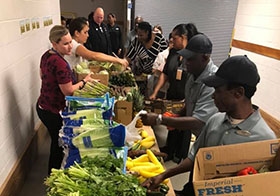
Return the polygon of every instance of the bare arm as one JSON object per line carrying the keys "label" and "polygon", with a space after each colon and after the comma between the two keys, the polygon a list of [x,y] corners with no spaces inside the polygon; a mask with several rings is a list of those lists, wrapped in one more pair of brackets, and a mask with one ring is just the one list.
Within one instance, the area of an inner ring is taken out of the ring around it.
{"label": "bare arm", "polygon": [[194,163],[189,158],[185,158],[180,164],[175,167],[168,169],[164,172],[156,176],[146,180],[147,181],[143,182],[142,186],[146,187],[150,190],[154,190],[154,189],[158,188],[159,184],[161,183],[166,179],[182,173],[187,172],[192,170],[193,168]]}
{"label": "bare arm", "polygon": [[79,45],[76,50],[76,54],[88,60],[104,61],[108,61],[109,62],[122,64],[125,68],[128,66],[128,62],[125,58],[123,59],[114,57],[100,52],[96,52],[88,50],[85,46],[81,45]]}
{"label": "bare arm", "polygon": [[159,79],[156,86],[155,87],[153,94],[149,97],[151,100],[157,99],[156,98],[156,96],[158,92],[168,79],[167,75],[166,75],[162,72],[160,75]]}
{"label": "bare arm", "polygon": [[163,117],[162,125],[167,125],[171,127],[173,127],[180,130],[197,130],[202,128],[205,124],[204,122],[194,117],[188,116],[190,117],[184,116],[180,117]]}
{"label": "bare arm", "polygon": [[[85,83],[92,80],[90,76],[92,74],[88,74],[83,80],[78,82],[77,83],[73,85],[72,82],[72,81],[65,84],[59,84],[59,86],[62,92],[65,96],[69,96],[73,95],[74,91],[79,89],[83,87],[84,86],[84,82],[85,82]],[[84,79],[84,81],[83,83],[83,81]]]}
{"label": "bare arm", "polygon": [[[201,129],[204,125],[205,123],[202,121],[194,117],[189,116],[173,117],[168,117],[162,116],[162,122],[161,124],[181,130],[196,130]],[[158,116],[158,114],[154,113],[147,113],[149,114],[145,114],[141,115],[141,118],[144,125],[156,125],[156,120]]]}

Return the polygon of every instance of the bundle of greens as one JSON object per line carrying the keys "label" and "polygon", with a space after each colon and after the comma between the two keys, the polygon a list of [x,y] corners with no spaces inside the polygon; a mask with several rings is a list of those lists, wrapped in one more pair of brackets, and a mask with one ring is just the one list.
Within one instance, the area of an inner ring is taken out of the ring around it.
{"label": "bundle of greens", "polygon": [[133,176],[122,172],[123,165],[123,161],[121,159],[117,159],[110,155],[106,157],[98,157],[92,158],[86,157],[83,159],[81,164],[75,164],[67,169],[63,170],[52,169],[51,175],[47,178],[46,178],[44,183],[47,185],[47,195],[50,196],[107,196],[146,196],[146,189],[140,186],[137,178]]}
{"label": "bundle of greens", "polygon": [[110,92],[110,88],[107,86],[95,80],[91,82],[87,82],[84,87],[80,90],[75,90],[73,96],[82,97],[90,98],[93,97],[100,97],[104,96],[107,92]]}
{"label": "bundle of greens", "polygon": [[91,72],[89,68],[88,67],[88,63],[86,62],[81,62],[75,66],[74,69],[76,73],[83,74],[89,74]]}
{"label": "bundle of greens", "polygon": [[135,80],[134,76],[131,71],[126,71],[116,74],[112,74],[109,79],[109,83],[114,86],[121,86],[130,87],[134,87],[136,83]]}

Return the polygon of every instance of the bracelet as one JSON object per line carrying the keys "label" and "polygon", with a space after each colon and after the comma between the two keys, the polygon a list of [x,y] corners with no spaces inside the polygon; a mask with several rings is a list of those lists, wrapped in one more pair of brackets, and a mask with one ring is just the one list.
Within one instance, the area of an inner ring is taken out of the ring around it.
{"label": "bracelet", "polygon": [[160,125],[162,122],[162,114],[161,115],[160,113],[156,119],[156,125]]}
{"label": "bracelet", "polygon": [[83,79],[81,80],[83,84],[83,85],[79,87],[79,89],[80,91],[83,87],[84,89],[84,87],[86,83],[87,82]]}

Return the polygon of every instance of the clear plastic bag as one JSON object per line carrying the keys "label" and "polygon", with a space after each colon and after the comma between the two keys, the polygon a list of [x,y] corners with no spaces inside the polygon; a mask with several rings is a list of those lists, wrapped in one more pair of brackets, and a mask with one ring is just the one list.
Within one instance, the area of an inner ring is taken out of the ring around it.
{"label": "clear plastic bag", "polygon": [[141,138],[141,137],[138,132],[138,129],[135,127],[137,120],[141,118],[140,116],[141,114],[145,114],[148,112],[146,111],[142,110],[136,114],[134,118],[131,122],[131,123],[126,126],[126,135],[125,140],[127,144],[127,145],[129,148],[133,146],[134,141],[140,140]]}

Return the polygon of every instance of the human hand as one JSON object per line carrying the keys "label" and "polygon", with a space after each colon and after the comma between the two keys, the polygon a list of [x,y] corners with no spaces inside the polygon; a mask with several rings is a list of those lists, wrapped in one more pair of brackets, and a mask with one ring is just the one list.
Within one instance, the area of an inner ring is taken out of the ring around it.
{"label": "human hand", "polygon": [[159,175],[149,178],[142,183],[141,186],[145,187],[149,190],[156,190],[159,186],[164,180],[164,178],[162,174],[159,174]]}
{"label": "human hand", "polygon": [[91,82],[93,79],[91,76],[92,73],[89,73],[83,80],[86,82]]}
{"label": "human hand", "polygon": [[122,58],[124,59],[119,59],[119,63],[122,64],[126,69],[128,67],[129,63],[127,60],[128,59]]}
{"label": "human hand", "polygon": [[146,125],[151,125],[149,126],[153,125],[156,125],[156,119],[158,118],[158,114],[154,113],[148,113],[146,114],[141,114],[140,116],[143,124]]}
{"label": "human hand", "polygon": [[149,98],[151,100],[155,100],[156,98],[156,94],[154,93],[150,95]]}

